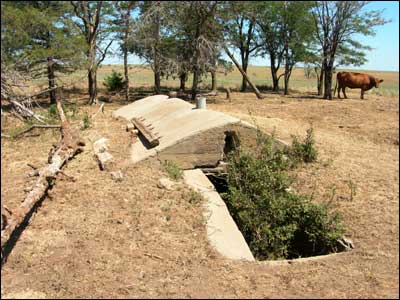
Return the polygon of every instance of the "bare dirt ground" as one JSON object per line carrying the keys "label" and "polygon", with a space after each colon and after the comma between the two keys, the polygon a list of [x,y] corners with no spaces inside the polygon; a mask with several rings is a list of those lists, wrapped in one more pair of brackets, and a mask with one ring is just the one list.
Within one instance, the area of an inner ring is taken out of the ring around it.
{"label": "bare dirt ground", "polygon": [[[68,163],[65,172],[78,180],[74,183],[61,176],[18,240],[1,271],[1,298],[399,298],[399,99],[366,94],[366,100],[358,100],[358,93],[347,93],[354,99],[326,101],[309,94],[285,96],[268,94],[266,100],[257,100],[252,93],[233,93],[233,99],[229,103],[222,94],[208,104],[209,109],[218,110],[257,124],[267,132],[275,131],[276,137],[290,142],[293,134],[303,136],[312,123],[320,156],[318,162],[303,167],[298,173],[295,189],[304,193],[313,193],[315,201],[330,201],[335,208],[342,213],[347,236],[354,241],[355,250],[312,260],[276,263],[231,261],[220,256],[208,243],[201,203],[193,203],[189,189],[182,184],[175,192],[157,188],[158,179],[166,174],[160,162],[151,160],[137,165],[129,165],[129,136],[124,130],[125,122],[112,119],[111,114],[121,103],[106,104],[105,114],[98,115],[90,128],[80,132],[87,143],[86,150]],[[31,184],[24,176],[31,169],[25,164],[45,165],[50,144],[58,140],[58,132],[48,130],[35,137],[25,137],[17,140],[1,139],[1,190],[2,202],[11,208],[16,207],[24,196],[23,189]],[[109,172],[100,171],[94,158],[91,143],[101,136],[110,138],[110,150],[116,161],[113,168],[122,170],[124,177],[122,182],[113,181]],[[81,107],[92,115],[97,107]],[[10,126],[9,121],[2,119],[2,128]]]}

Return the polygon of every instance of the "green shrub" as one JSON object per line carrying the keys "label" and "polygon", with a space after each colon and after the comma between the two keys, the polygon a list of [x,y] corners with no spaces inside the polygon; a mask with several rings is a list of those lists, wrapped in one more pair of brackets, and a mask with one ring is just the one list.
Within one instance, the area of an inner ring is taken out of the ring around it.
{"label": "green shrub", "polygon": [[310,128],[307,130],[307,134],[302,144],[299,140],[297,136],[292,136],[292,145],[288,152],[288,154],[291,158],[295,165],[296,163],[303,162],[308,163],[313,162],[317,160],[318,152],[315,147],[315,142],[314,137],[313,130],[314,129]]}
{"label": "green shrub", "polygon": [[108,76],[106,76],[104,81],[103,83],[106,87],[109,92],[118,91],[119,91],[124,88],[125,84],[125,81],[124,81],[121,73],[117,72],[114,70],[112,70],[112,74]]}
{"label": "green shrub", "polygon": [[248,150],[239,149],[228,156],[229,163],[228,172],[228,191],[222,195],[233,217],[248,243],[250,248],[257,259],[274,259],[303,257],[324,254],[329,252],[336,251],[337,239],[342,237],[343,231],[339,215],[329,211],[327,206],[314,204],[306,197],[290,192],[289,187],[292,180],[286,173],[293,164],[286,155],[286,151],[276,147],[273,138],[258,139],[258,147],[253,150]]}
{"label": "green shrub", "polygon": [[48,109],[48,113],[49,117],[53,119],[54,118],[58,118],[58,112],[56,104],[51,104]]}
{"label": "green shrub", "polygon": [[175,162],[166,160],[164,163],[164,168],[168,174],[170,178],[174,180],[178,180],[182,178],[183,174],[182,170]]}
{"label": "green shrub", "polygon": [[83,121],[83,130],[87,129],[91,127],[91,120],[88,114],[86,112],[85,114],[82,121]]}

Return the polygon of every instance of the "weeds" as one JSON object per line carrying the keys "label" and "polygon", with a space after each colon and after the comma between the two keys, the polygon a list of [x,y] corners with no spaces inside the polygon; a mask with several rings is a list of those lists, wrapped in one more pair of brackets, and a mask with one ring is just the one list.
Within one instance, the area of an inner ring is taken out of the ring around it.
{"label": "weeds", "polygon": [[353,201],[353,200],[356,195],[356,186],[351,179],[347,181],[347,184],[350,190],[350,196],[349,201]]}
{"label": "weeds", "polygon": [[294,163],[296,165],[301,162],[309,163],[317,161],[318,152],[315,147],[315,143],[313,131],[312,127],[307,130],[306,136],[302,144],[299,140],[297,136],[292,136],[292,145],[288,153],[289,157],[290,156]]}
{"label": "weeds", "polygon": [[163,165],[165,170],[170,178],[176,181],[182,178],[183,174],[182,170],[175,162],[166,160]]}
{"label": "weeds", "polygon": [[91,120],[88,114],[86,112],[82,120],[83,124],[83,130],[87,129],[91,127]]}
{"label": "weeds", "polygon": [[200,194],[194,191],[190,191],[188,197],[188,202],[193,205],[196,205],[201,202],[202,198]]}

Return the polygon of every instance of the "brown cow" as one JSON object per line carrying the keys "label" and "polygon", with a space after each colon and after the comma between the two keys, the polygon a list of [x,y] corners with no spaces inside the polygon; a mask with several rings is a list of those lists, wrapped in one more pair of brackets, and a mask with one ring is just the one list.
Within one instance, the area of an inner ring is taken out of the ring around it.
{"label": "brown cow", "polygon": [[338,97],[340,100],[340,90],[342,89],[344,97],[347,99],[347,96],[345,92],[345,88],[348,87],[352,89],[359,88],[361,89],[361,99],[364,99],[364,92],[369,90],[374,87],[377,88],[379,87],[379,83],[383,82],[383,79],[379,79],[374,77],[367,74],[348,72],[337,72],[337,78],[334,93],[335,94],[337,86],[339,85],[338,92]]}

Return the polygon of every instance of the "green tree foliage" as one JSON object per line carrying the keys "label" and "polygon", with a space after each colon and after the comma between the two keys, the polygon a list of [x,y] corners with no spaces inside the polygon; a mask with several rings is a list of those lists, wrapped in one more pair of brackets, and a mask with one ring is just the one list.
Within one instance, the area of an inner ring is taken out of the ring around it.
{"label": "green tree foliage", "polygon": [[268,55],[270,62],[270,67],[274,91],[279,91],[279,78],[277,73],[284,59],[284,49],[283,44],[284,34],[281,22],[280,21],[279,14],[281,3],[274,1],[257,2],[257,16],[256,20],[262,45],[262,50],[260,54],[264,56]]}
{"label": "green tree foliage", "polygon": [[[35,78],[46,76],[48,77],[50,90],[55,86],[56,72],[70,72],[76,70],[82,63],[84,56],[84,42],[71,20],[71,8],[69,3],[61,1],[7,1],[1,3],[1,49],[2,63],[15,65],[18,70],[24,71]],[[55,103],[55,91],[50,92],[51,102]]]}
{"label": "green tree foliage", "polygon": [[284,94],[289,95],[289,81],[293,67],[299,62],[304,61],[308,55],[309,45],[313,42],[312,37],[313,29],[312,25],[311,4],[309,1],[283,1],[280,11],[280,19],[282,23],[283,33],[283,44],[285,61],[284,84]]}
{"label": "green tree foliage", "polygon": [[[247,69],[251,57],[257,55],[260,48],[262,46],[258,36],[256,21],[257,11],[256,12],[257,5],[250,1],[227,1],[222,8],[223,9],[222,16],[224,23],[225,40],[229,43],[229,45],[240,51],[241,65],[242,69],[247,73]],[[247,81],[243,76],[242,80],[241,91],[244,92],[247,88]]]}
{"label": "green tree foliage", "polygon": [[175,53],[176,46],[170,36],[170,31],[166,30],[172,21],[169,12],[170,3],[166,1],[144,1],[139,4],[140,11],[135,30],[128,43],[128,49],[130,53],[133,53],[148,63],[151,67],[154,73],[154,87],[156,93],[160,93],[161,87],[161,77],[169,75],[174,72],[175,63],[171,59],[170,52]]}
{"label": "green tree foliage", "polygon": [[[310,9],[311,7],[311,2],[305,1],[276,1],[272,2],[259,2],[257,12],[258,15],[257,20],[258,27],[263,44],[263,53],[268,55],[270,60],[274,91],[279,90],[279,81],[280,77],[284,76],[285,82],[285,94],[288,94],[290,75],[295,64],[304,60],[308,54],[308,46],[312,43],[313,29],[312,17]],[[277,72],[283,63],[285,67],[285,72],[278,76]]]}

